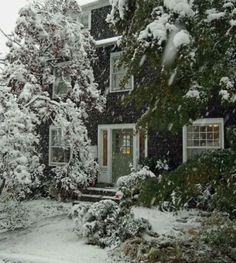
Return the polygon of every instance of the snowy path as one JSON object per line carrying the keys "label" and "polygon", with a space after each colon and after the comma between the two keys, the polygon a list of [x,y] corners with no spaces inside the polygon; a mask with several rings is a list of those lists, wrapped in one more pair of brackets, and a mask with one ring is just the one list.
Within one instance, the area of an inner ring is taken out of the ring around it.
{"label": "snowy path", "polygon": [[37,223],[26,230],[16,231],[9,233],[1,234],[0,239],[0,263],[2,263],[2,259],[9,259],[9,262],[20,263],[89,263],[106,262],[107,258],[106,250],[101,249],[97,247],[87,245],[72,232],[73,223],[65,215],[43,220],[39,223]]}

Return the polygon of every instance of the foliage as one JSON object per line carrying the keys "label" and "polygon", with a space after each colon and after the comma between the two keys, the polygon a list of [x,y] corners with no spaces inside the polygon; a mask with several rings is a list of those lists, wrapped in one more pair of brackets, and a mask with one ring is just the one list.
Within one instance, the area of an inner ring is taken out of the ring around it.
{"label": "foliage", "polygon": [[[16,100],[19,106],[25,109],[29,112],[29,117],[38,119],[38,127],[44,124],[51,124],[61,129],[64,141],[70,145],[72,159],[67,166],[57,166],[54,171],[56,174],[56,184],[63,189],[72,189],[77,188],[79,184],[86,185],[91,179],[96,177],[97,167],[90,152],[90,141],[87,130],[86,125],[89,113],[93,110],[102,111],[105,100],[98,89],[94,79],[91,63],[94,58],[94,45],[88,31],[84,30],[77,18],[82,11],[75,0],[47,0],[43,2],[36,1],[20,10],[16,25],[15,31],[8,43],[9,51],[5,61],[6,65],[2,75],[2,81],[12,89],[8,92],[16,95]],[[52,99],[53,88],[58,80],[54,74],[60,75],[66,87],[65,94],[56,95]],[[33,131],[39,133],[40,129],[38,128]],[[43,134],[38,134],[41,139]],[[44,129],[41,133],[45,133]]]}
{"label": "foliage", "polygon": [[227,140],[229,141],[230,147],[233,151],[236,151],[236,127],[234,126],[230,126],[232,127],[228,127],[227,130]]}
{"label": "foliage", "polygon": [[162,176],[158,178],[151,178],[144,183],[141,193],[139,197],[139,202],[147,206],[155,204],[172,208],[179,208],[184,206],[197,207],[205,209],[218,209],[233,214],[235,210],[235,205],[236,201],[235,196],[236,187],[234,171],[236,164],[236,153],[230,150],[217,150],[215,151],[206,153],[196,157],[179,166],[176,170],[162,174]]}
{"label": "foliage", "polygon": [[228,216],[225,215],[225,216],[218,213],[213,213],[210,218],[206,219],[203,223],[203,227],[202,227],[200,235],[202,240],[206,243],[212,247],[217,250],[221,249],[221,252],[225,253],[229,252],[230,248],[235,248],[236,246],[236,224],[235,220],[230,220]]}
{"label": "foliage", "polygon": [[27,208],[20,203],[22,202],[17,202],[12,200],[0,203],[0,229],[9,230],[11,231],[19,229],[26,228],[29,224],[29,212]]}
{"label": "foliage", "polygon": [[0,90],[0,180],[1,184],[0,189],[0,195],[8,193],[12,195],[19,200],[23,199],[30,195],[39,185],[42,178],[42,174],[44,166],[40,164],[39,155],[37,152],[38,137],[35,133],[35,128],[38,122],[37,116],[26,107],[17,103],[17,98],[9,92],[11,88],[2,87]]}
{"label": "foliage", "polygon": [[169,166],[167,160],[165,159],[160,159],[154,156],[152,157],[147,157],[141,160],[140,163],[140,164],[144,166],[149,167],[149,168],[155,175],[159,175],[160,174],[164,171],[169,170]]}
{"label": "foliage", "polygon": [[191,1],[181,0],[177,1],[159,0],[113,0],[111,13],[107,16],[107,21],[115,28],[118,34],[122,35],[121,47],[124,51],[122,62],[129,68],[128,75],[142,76],[138,86],[131,95],[129,101],[133,100],[141,108],[147,105],[147,111],[142,117],[140,124],[146,124],[150,127],[167,127],[171,123],[175,129],[190,121],[210,112],[220,105],[223,109],[226,105],[234,105],[236,98],[236,94],[234,86],[235,78],[235,30],[236,26],[235,19],[235,9],[236,5],[234,0],[205,0]]}
{"label": "foliage", "polygon": [[102,247],[116,245],[125,240],[132,237],[141,235],[150,228],[150,224],[144,219],[135,219],[133,214],[126,209],[120,208],[114,201],[108,200],[102,200],[102,201],[95,203],[91,205],[82,203],[73,207],[71,212],[75,225],[75,230],[78,235],[86,238],[89,244],[98,245]]}
{"label": "foliage", "polygon": [[146,179],[151,177],[155,177],[155,174],[152,173],[146,165],[139,170],[138,171],[132,170],[131,174],[124,176],[118,178],[117,185],[119,190],[122,194],[121,206],[122,205],[126,205],[130,204],[137,199],[137,196],[140,192],[142,185],[145,181]]}

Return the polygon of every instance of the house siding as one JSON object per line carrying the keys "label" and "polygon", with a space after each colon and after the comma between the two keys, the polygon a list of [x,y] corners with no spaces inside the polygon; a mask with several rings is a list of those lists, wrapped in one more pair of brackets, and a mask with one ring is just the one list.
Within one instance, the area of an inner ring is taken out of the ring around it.
{"label": "house siding", "polygon": [[108,14],[109,14],[111,10],[111,6],[105,6],[103,7],[91,10],[91,28],[90,32],[94,39],[97,40],[105,39],[110,38],[115,36],[115,33],[106,21],[106,18]]}

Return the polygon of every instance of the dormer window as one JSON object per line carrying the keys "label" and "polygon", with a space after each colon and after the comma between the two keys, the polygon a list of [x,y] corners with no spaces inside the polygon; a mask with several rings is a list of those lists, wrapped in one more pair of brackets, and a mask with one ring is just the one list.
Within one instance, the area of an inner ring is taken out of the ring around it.
{"label": "dormer window", "polygon": [[71,83],[71,78],[69,74],[70,73],[64,72],[66,71],[58,67],[55,67],[54,70],[54,75],[53,92],[52,97],[54,98],[63,97],[67,95],[68,91],[72,88]]}
{"label": "dormer window", "polygon": [[122,65],[120,66],[118,65],[122,54],[122,52],[118,52],[114,53],[111,53],[110,60],[110,91],[112,92],[116,92],[129,91],[133,89],[133,77],[130,77],[130,78],[127,83],[126,81],[125,86],[121,85],[121,83],[125,76],[127,72],[127,68]]}
{"label": "dormer window", "polygon": [[89,11],[85,11],[80,14],[80,18],[79,18],[81,23],[84,27],[84,29],[90,30],[91,28],[91,12]]}

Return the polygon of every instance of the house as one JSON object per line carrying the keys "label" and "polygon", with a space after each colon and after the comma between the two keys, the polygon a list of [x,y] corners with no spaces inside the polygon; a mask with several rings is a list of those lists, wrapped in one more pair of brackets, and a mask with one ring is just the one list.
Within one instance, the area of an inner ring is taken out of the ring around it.
{"label": "house", "polygon": [[[106,18],[111,9],[111,7],[108,0],[100,0],[82,6],[83,13],[80,18],[85,28],[89,30],[96,42],[96,51],[98,59],[94,65],[94,73],[95,79],[103,93],[107,95],[107,104],[103,114],[92,116],[89,126],[89,134],[92,140],[92,150],[99,163],[101,170],[98,181],[104,183],[115,183],[118,177],[128,174],[130,170],[130,165],[136,167],[140,160],[146,157],[154,157],[162,159],[167,158],[173,168],[195,155],[207,150],[224,148],[227,144],[225,139],[226,135],[226,127],[235,124],[235,112],[229,115],[214,104],[211,110],[209,109],[204,118],[197,120],[190,126],[185,126],[180,133],[173,134],[169,131],[136,131],[136,124],[143,112],[135,109],[135,105],[131,106],[126,106],[122,105],[123,98],[129,94],[136,88],[138,80],[137,76],[131,77],[125,86],[121,88],[120,83],[126,72],[125,67],[117,67],[117,62],[122,52],[117,44],[119,37],[114,33],[106,22]],[[67,162],[69,157],[68,153],[64,153],[61,158],[62,162]],[[49,132],[59,132],[54,129]],[[50,150],[54,147],[50,142],[51,145]],[[226,117],[233,115],[234,117]]]}

